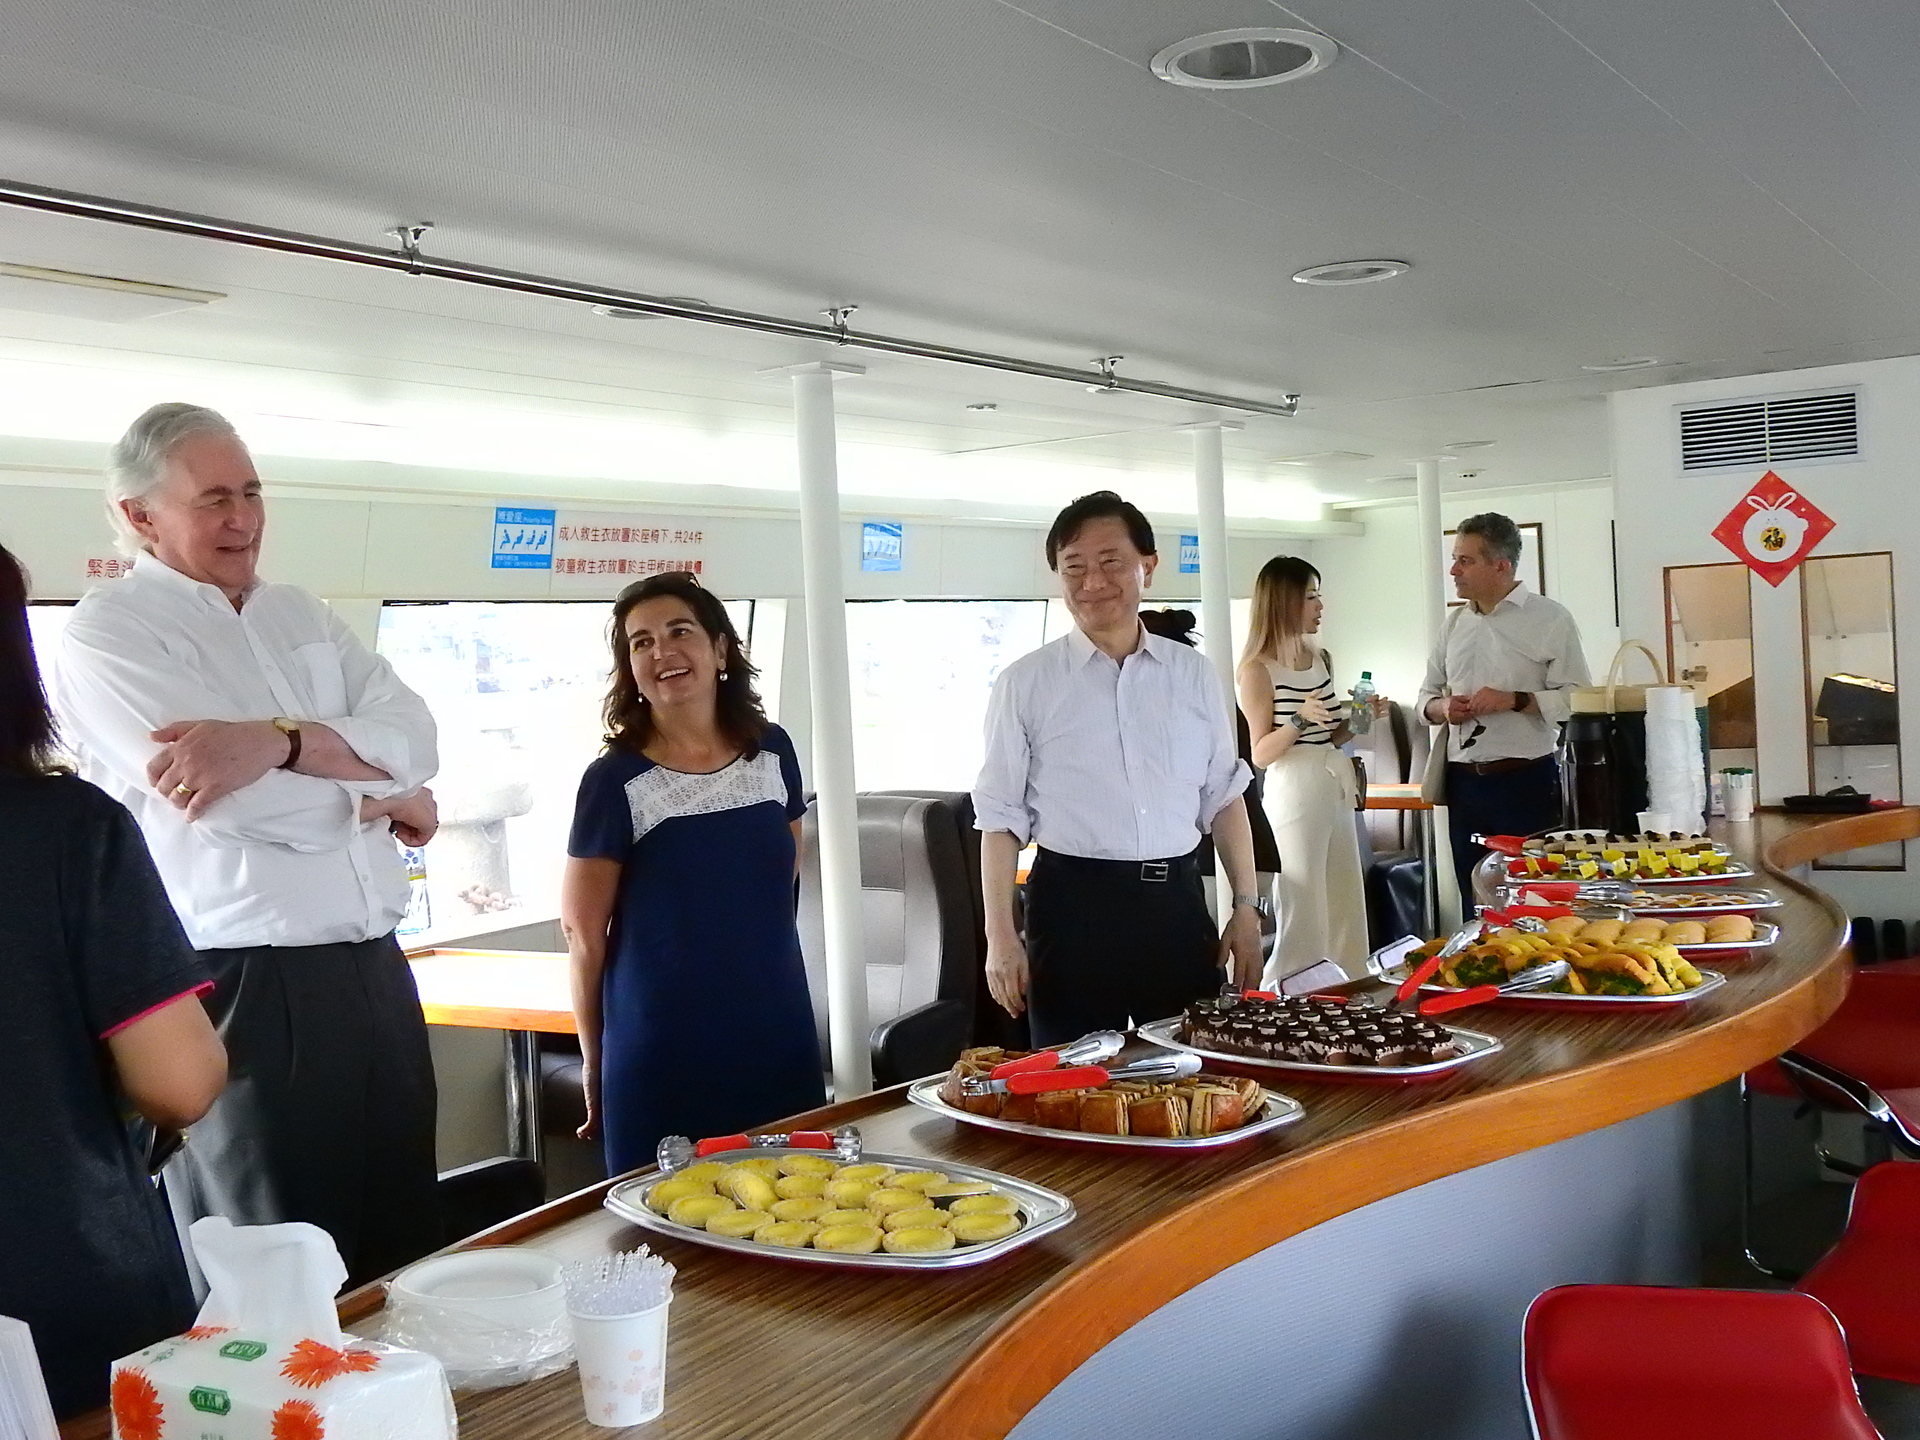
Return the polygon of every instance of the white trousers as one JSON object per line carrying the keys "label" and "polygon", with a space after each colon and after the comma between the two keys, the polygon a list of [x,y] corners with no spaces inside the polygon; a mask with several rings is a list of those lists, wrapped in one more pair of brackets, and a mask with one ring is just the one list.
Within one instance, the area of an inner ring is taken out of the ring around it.
{"label": "white trousers", "polygon": [[1332,746],[1296,744],[1266,771],[1263,801],[1283,866],[1277,882],[1278,939],[1262,980],[1267,989],[1276,989],[1281,978],[1328,958],[1356,977],[1366,974],[1367,921],[1355,821],[1353,768],[1350,758]]}

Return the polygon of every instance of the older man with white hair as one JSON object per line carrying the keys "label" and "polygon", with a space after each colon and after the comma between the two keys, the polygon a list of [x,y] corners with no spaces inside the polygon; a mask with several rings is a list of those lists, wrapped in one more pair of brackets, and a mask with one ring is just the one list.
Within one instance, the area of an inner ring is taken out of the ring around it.
{"label": "older man with white hair", "polygon": [[93,589],[76,608],[59,648],[57,709],[85,776],[127,806],[139,821],[175,908],[217,983],[208,1003],[231,1055],[232,1084],[165,1172],[169,1193],[181,1222],[213,1213],[244,1223],[312,1221],[333,1234],[356,1282],[437,1249],[434,1080],[417,992],[394,935],[410,890],[395,840],[423,845],[438,823],[426,782],[437,769],[435,725],[424,703],[316,596],[256,575],[267,511],[250,454],[228,421],[206,408],[173,402],[146,411],[115,446],[109,463],[108,510],[123,549],[136,556],[127,577]]}

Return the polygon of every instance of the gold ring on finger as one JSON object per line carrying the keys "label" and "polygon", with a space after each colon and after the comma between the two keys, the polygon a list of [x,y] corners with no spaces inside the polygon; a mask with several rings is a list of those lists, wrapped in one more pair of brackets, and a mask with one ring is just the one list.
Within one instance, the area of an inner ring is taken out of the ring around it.
{"label": "gold ring on finger", "polygon": [[190,798],[195,792],[193,788],[183,783],[176,786],[172,793],[177,797],[186,798]]}

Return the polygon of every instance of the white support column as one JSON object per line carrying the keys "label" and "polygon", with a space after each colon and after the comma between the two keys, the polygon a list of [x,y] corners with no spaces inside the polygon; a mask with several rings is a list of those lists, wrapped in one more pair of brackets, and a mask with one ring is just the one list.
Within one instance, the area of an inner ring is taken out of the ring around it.
{"label": "white support column", "polygon": [[[1230,600],[1231,596],[1224,490],[1224,430],[1242,428],[1238,421],[1218,421],[1190,427],[1194,449],[1196,505],[1202,602],[1201,628],[1207,655],[1223,687],[1229,718],[1235,709],[1235,652]],[[1232,891],[1224,864],[1216,864],[1213,879],[1215,916],[1224,924],[1232,909]]]}
{"label": "white support column", "polygon": [[1221,680],[1230,714],[1235,704],[1235,656],[1224,486],[1223,432],[1243,428],[1239,422],[1221,421],[1189,427],[1193,439],[1202,603],[1201,627],[1208,656]]}
{"label": "white support column", "polygon": [[836,1100],[846,1100],[871,1091],[866,975],[861,915],[861,886],[842,560],[842,521],[837,482],[837,451],[833,373],[861,373],[858,367],[821,363],[790,370],[795,404],[808,664],[810,668],[813,776],[816,793],[831,1051]]}
{"label": "white support column", "polygon": [[1438,457],[1416,460],[1416,482],[1421,555],[1422,613],[1428,650],[1437,642],[1446,616],[1446,565],[1443,558],[1444,527],[1442,523]]}
{"label": "white support column", "polygon": [[[1446,616],[1446,564],[1443,558],[1444,529],[1441,508],[1439,458],[1433,457],[1416,460],[1416,478],[1422,614],[1428,654],[1438,642]],[[1449,847],[1449,823],[1444,807],[1419,812],[1417,821],[1423,865],[1422,924],[1430,935],[1449,932],[1458,925],[1462,910]]]}

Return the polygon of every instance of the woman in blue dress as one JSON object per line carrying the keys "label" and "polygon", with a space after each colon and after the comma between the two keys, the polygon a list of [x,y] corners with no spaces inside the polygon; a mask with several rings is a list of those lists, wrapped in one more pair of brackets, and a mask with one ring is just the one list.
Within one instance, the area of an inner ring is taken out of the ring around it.
{"label": "woman in blue dress", "polygon": [[799,821],[805,809],[796,755],[786,733],[767,721],[753,685],[754,674],[721,602],[687,573],[668,573],[628,586],[615,602],[611,631],[614,665],[606,711],[607,749],[582,776],[560,906],[571,959],[573,1002],[584,1059],[588,1114],[581,1138],[602,1134],[610,1175],[652,1164],[661,1137],[733,1134],[825,1103],[822,1066],[795,922],[795,882]]}

